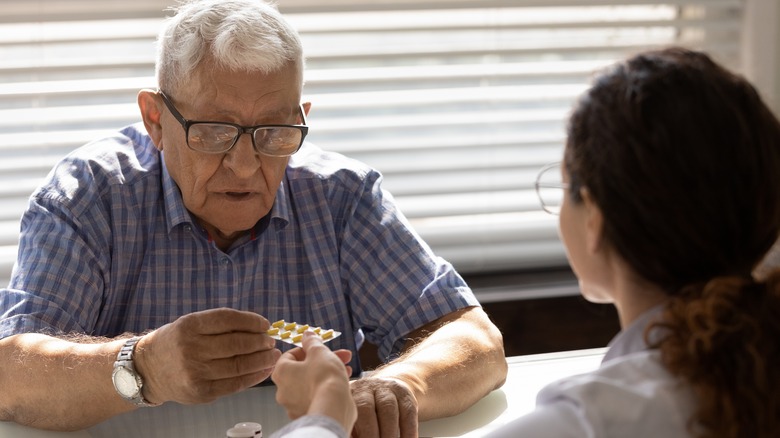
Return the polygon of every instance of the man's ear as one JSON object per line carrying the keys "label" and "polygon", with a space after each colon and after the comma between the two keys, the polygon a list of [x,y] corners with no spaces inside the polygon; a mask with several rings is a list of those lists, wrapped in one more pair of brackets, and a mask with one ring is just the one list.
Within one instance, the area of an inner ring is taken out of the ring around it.
{"label": "man's ear", "polygon": [[163,105],[155,91],[147,89],[139,91],[137,98],[138,104],[145,127],[155,146],[159,151],[163,151],[162,132],[161,122],[162,112],[161,105]]}
{"label": "man's ear", "polygon": [[580,193],[582,197],[585,210],[585,222],[586,244],[586,248],[589,254],[594,254],[604,249],[603,232],[604,219],[603,214],[600,208],[595,202],[586,187],[583,187]]}
{"label": "man's ear", "polygon": [[307,102],[303,102],[302,105],[305,114],[308,118],[312,103],[308,101]]}

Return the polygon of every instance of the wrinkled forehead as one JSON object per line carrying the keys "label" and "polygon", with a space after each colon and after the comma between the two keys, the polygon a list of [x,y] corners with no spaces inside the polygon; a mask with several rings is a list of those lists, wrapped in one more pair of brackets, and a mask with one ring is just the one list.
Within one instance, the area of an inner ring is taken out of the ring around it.
{"label": "wrinkled forehead", "polygon": [[164,90],[177,96],[190,97],[196,97],[201,94],[212,92],[218,89],[236,88],[243,93],[254,93],[263,94],[264,90],[278,89],[281,85],[290,93],[294,94],[299,101],[302,92],[304,71],[301,61],[290,61],[276,71],[268,73],[261,70],[244,70],[234,71],[221,67],[211,60],[206,60],[198,65],[195,69],[186,79],[178,81],[177,85],[171,90]]}

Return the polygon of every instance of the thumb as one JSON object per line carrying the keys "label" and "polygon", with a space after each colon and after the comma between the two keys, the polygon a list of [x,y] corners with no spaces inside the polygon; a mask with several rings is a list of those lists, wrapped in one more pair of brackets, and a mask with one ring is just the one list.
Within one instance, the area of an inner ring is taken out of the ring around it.
{"label": "thumb", "polygon": [[324,346],[323,342],[319,335],[308,329],[303,335],[302,346],[304,350],[308,352],[312,348],[319,346]]}

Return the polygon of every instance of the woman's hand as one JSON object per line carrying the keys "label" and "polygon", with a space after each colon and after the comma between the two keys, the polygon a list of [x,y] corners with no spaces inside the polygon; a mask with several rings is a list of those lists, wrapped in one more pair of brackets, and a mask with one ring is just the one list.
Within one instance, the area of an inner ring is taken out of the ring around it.
{"label": "woman's hand", "polygon": [[357,410],[351,394],[349,383],[352,368],[344,365],[351,360],[351,352],[347,350],[330,351],[318,336],[312,332],[305,332],[303,340],[303,347],[294,349],[284,353],[278,361],[271,377],[277,386],[276,401],[286,408],[289,418],[295,419],[307,414],[324,415],[331,417],[340,423],[349,434],[357,418]]}

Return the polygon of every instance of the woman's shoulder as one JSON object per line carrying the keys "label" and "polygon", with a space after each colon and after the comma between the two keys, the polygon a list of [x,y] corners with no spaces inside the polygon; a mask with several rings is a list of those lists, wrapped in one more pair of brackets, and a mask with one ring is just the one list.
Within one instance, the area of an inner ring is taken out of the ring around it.
{"label": "woman's shoulder", "polygon": [[648,436],[689,437],[686,427],[694,402],[691,392],[661,365],[659,353],[653,349],[633,353],[611,360],[595,371],[562,379],[544,387],[537,397],[538,409],[563,403],[579,413],[579,417],[594,431],[596,436],[611,437],[629,436],[636,437]]}

